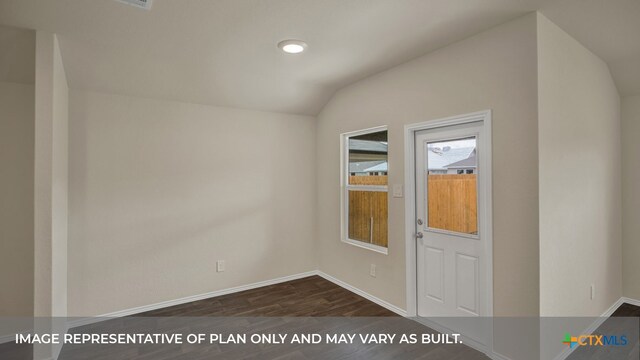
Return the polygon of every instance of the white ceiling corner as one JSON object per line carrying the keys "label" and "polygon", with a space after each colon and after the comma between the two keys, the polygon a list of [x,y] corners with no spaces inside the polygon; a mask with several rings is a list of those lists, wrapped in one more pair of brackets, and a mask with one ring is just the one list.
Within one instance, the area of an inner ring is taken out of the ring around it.
{"label": "white ceiling corner", "polygon": [[[617,17],[637,10],[638,0],[322,0],[215,0],[154,0],[150,12],[114,1],[62,0],[0,0],[0,24],[54,32],[58,35],[70,87],[136,96],[269,111],[316,115],[337,89],[370,75],[535,10],[539,10],[608,62],[621,93],[640,92],[640,75],[636,60],[640,59],[639,22],[622,21]],[[612,3],[620,3],[622,8],[606,12],[602,20],[620,23],[618,27],[599,29],[598,36],[584,24]],[[304,54],[284,55],[275,44],[289,38],[305,40],[310,46]],[[607,36],[614,37],[619,45],[607,45]],[[571,15],[571,9],[580,8],[581,12]],[[624,33],[631,38],[617,39]]]}

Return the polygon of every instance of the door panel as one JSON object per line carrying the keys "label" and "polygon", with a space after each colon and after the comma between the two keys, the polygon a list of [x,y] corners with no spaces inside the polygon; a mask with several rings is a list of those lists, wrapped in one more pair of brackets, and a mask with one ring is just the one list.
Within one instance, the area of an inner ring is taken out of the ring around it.
{"label": "door panel", "polygon": [[457,253],[456,256],[456,267],[455,271],[456,277],[456,299],[458,309],[468,311],[471,315],[478,316],[478,257]]}
{"label": "door panel", "polygon": [[426,263],[425,289],[426,295],[436,301],[444,304],[444,250],[426,246],[425,247],[425,265]]}
{"label": "door panel", "polygon": [[[482,121],[421,131],[415,134],[416,224],[416,234],[423,234],[416,241],[417,252],[418,316],[425,317],[480,343],[487,342],[486,332],[480,325],[451,320],[457,317],[478,317],[487,315],[486,284],[485,241],[482,230],[483,188],[482,165]],[[456,324],[465,323],[464,329],[455,329]]]}

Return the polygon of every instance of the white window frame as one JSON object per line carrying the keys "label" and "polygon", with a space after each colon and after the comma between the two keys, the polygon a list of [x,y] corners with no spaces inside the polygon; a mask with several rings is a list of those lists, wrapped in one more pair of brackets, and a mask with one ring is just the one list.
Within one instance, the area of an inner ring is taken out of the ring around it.
{"label": "white window frame", "polygon": [[[387,255],[388,253],[388,245],[385,247],[365,242],[358,240],[350,239],[348,235],[349,223],[348,217],[349,215],[349,202],[348,191],[367,191],[386,192],[388,196],[388,185],[349,185],[349,177],[350,173],[348,168],[349,164],[349,138],[366,134],[384,131],[388,131],[388,126],[384,125],[351,132],[342,133],[340,136],[340,165],[341,207],[341,241],[348,244]],[[390,164],[387,152],[387,156],[388,172],[390,169]],[[387,233],[387,240],[389,238]]]}

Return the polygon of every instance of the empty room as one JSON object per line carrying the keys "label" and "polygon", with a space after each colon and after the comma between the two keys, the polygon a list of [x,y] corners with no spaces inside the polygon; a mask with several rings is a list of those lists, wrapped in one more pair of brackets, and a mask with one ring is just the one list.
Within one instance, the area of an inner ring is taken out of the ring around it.
{"label": "empty room", "polygon": [[640,359],[640,0],[0,0],[0,359],[492,359],[497,360]]}

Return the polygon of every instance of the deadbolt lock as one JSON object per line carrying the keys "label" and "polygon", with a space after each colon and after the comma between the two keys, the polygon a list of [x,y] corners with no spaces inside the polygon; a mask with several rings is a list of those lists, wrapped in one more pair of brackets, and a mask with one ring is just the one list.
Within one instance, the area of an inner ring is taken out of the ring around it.
{"label": "deadbolt lock", "polygon": [[418,225],[422,225],[423,223],[422,219],[417,219],[417,223]]}

